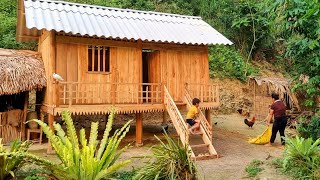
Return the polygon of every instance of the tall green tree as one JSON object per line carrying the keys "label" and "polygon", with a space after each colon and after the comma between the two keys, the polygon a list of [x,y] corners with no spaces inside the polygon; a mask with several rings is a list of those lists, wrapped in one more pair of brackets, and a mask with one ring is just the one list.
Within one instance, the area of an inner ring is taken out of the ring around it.
{"label": "tall green tree", "polygon": [[320,43],[319,45],[320,37],[320,0],[276,0],[278,1],[269,0],[270,5],[268,10],[271,19],[273,19],[272,27],[273,33],[277,40],[282,43],[286,50],[281,55],[289,60],[292,65],[290,72],[298,79],[301,74],[309,76],[309,80],[306,82],[299,81],[295,88],[296,89],[305,91],[307,100],[305,101],[305,105],[313,107],[315,104],[314,98],[320,95]]}
{"label": "tall green tree", "polygon": [[0,48],[19,49],[29,49],[33,50],[37,47],[35,43],[20,43],[16,42],[16,34],[17,14],[17,1],[15,0],[1,0],[0,3]]}

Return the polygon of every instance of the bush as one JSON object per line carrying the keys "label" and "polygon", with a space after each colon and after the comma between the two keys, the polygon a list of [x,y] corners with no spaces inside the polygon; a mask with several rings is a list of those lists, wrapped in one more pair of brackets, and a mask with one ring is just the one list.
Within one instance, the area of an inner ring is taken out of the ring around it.
{"label": "bush", "polygon": [[221,46],[217,46],[210,48],[209,62],[210,76],[211,77],[220,77],[224,78],[225,77],[237,79],[244,81],[246,81],[248,75],[249,76],[258,73],[258,70],[254,69],[250,64],[246,64],[244,59],[242,57],[235,49],[231,47]]}
{"label": "bush", "polygon": [[31,163],[25,163],[24,165],[17,170],[15,174],[18,179],[24,178],[24,180],[43,180],[48,179],[45,177],[50,177],[50,172],[41,167]]}
{"label": "bush", "polygon": [[284,171],[293,176],[300,179],[313,179],[315,180],[320,178],[320,138],[314,141],[310,138],[306,139],[296,136],[297,138],[287,139],[286,143],[286,147],[284,153],[283,165]]}
{"label": "bush", "polygon": [[35,162],[46,167],[51,170],[54,177],[58,179],[81,180],[97,180],[105,178],[110,178],[116,171],[131,162],[127,160],[120,162],[116,162],[120,155],[127,147],[123,148],[117,151],[119,144],[129,130],[130,126],[129,125],[131,121],[127,122],[122,128],[116,130],[113,136],[109,137],[110,132],[112,128],[113,118],[113,113],[109,114],[108,122],[98,149],[99,142],[97,141],[98,129],[98,122],[92,122],[89,141],[86,138],[84,129],[81,129],[79,137],[78,137],[69,112],[62,112],[62,119],[66,122],[67,132],[66,134],[60,125],[54,122],[54,126],[56,133],[50,129],[48,125],[39,120],[34,120],[40,125],[47,136],[61,161],[61,164],[57,164],[40,158],[35,156],[29,155],[27,156]]}
{"label": "bush", "polygon": [[297,126],[297,130],[300,136],[306,138],[311,138],[314,140],[318,140],[316,139],[320,138],[320,114],[319,112],[317,113],[309,119],[305,118],[301,118]]}
{"label": "bush", "polygon": [[13,178],[14,176],[14,170],[15,170],[20,166],[23,161],[24,157],[24,153],[27,151],[31,144],[29,141],[21,142],[17,140],[15,141],[11,144],[9,152],[4,148],[2,143],[2,139],[0,137],[0,180],[5,179],[6,179],[11,175]]}
{"label": "bush", "polygon": [[180,145],[180,143],[176,142],[165,133],[166,143],[162,142],[156,135],[155,137],[160,141],[160,145],[151,147],[152,153],[154,154],[146,158],[150,159],[145,166],[138,170],[136,174],[133,179],[138,180],[153,180],[157,179],[168,180],[177,180],[181,179],[186,180],[193,180],[197,179],[198,174],[195,163],[191,160],[189,156],[189,152],[188,148]]}

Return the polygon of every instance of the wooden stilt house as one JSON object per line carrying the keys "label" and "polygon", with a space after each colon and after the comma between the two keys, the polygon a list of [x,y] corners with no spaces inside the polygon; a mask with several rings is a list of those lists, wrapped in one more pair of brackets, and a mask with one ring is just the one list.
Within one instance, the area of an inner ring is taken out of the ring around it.
{"label": "wooden stilt house", "polygon": [[[38,41],[45,67],[48,80],[45,101],[42,107],[42,111],[49,113],[49,122],[52,123],[54,117],[64,110],[68,110],[75,114],[99,114],[109,113],[112,106],[116,107],[118,113],[136,113],[136,144],[142,144],[142,112],[168,112],[183,143],[188,143],[189,137],[186,124],[177,107],[190,105],[190,101],[194,96],[202,99],[201,108],[207,110],[207,116],[210,110],[219,106],[218,86],[209,83],[208,52],[208,45],[221,44],[233,44],[199,17],[124,9],[113,8],[72,3],[59,1],[39,0],[20,0],[18,14],[17,41]],[[204,122],[203,127],[206,132],[206,144],[211,144],[211,128],[209,124]],[[58,73],[65,80],[57,82],[53,79],[53,73]],[[212,146],[211,153],[215,152]]]}

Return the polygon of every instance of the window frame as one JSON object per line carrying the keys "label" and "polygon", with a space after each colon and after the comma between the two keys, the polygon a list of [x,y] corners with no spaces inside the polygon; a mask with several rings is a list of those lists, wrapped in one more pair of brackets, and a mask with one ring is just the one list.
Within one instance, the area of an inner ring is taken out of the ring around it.
{"label": "window frame", "polygon": [[[107,46],[95,45],[87,45],[87,67],[86,67],[88,75],[89,74],[110,74],[111,72],[111,61],[110,54],[111,56],[110,50],[111,48]],[[108,56],[108,59],[105,59],[101,60],[101,53],[102,51],[102,56]],[[93,57],[92,51],[93,53],[92,49],[93,47],[95,48],[94,52],[95,54]],[[90,64],[90,60],[91,62],[91,70],[89,70]],[[105,63],[105,67],[103,67],[103,60]],[[97,64],[97,70],[92,69],[96,67],[96,66]],[[108,72],[107,70],[103,71],[103,69],[108,69]],[[93,66],[92,67],[92,62],[95,65]],[[103,50],[105,47],[105,51]],[[90,55],[91,57],[91,58],[89,57]],[[91,59],[94,58],[94,60]],[[91,50],[91,53],[88,52],[90,52]],[[100,62],[99,60],[100,57]],[[100,51],[100,55],[99,53]],[[97,52],[97,56],[96,54]],[[102,62],[102,66],[101,64]],[[100,65],[100,69],[99,67]]]}

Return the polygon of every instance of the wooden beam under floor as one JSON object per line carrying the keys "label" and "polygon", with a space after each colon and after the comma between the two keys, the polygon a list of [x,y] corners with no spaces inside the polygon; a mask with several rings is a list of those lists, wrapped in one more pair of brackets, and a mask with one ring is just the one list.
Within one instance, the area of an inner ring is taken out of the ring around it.
{"label": "wooden beam under floor", "polygon": [[136,146],[142,146],[143,144],[142,138],[143,132],[142,114],[143,113],[136,113]]}

